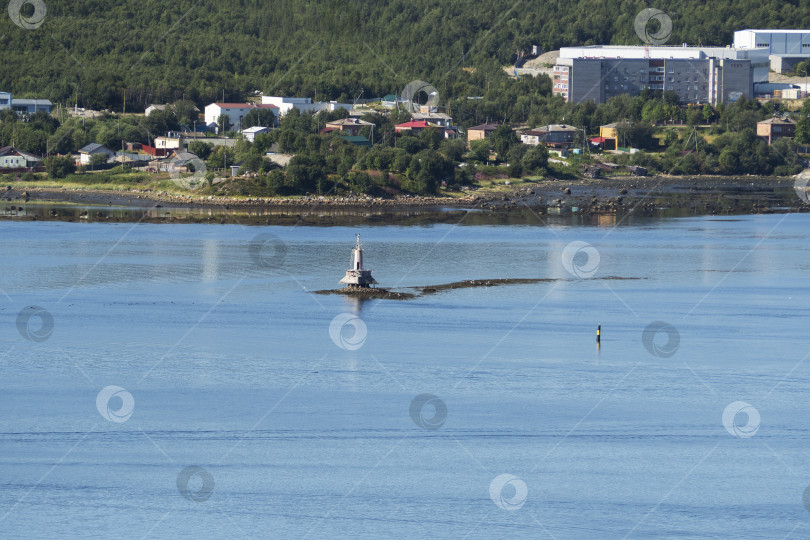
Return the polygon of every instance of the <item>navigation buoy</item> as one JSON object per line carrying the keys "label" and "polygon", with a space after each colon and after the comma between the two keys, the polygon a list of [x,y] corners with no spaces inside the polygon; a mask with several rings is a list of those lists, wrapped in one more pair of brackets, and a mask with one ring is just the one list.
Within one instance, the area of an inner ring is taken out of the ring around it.
{"label": "navigation buoy", "polygon": [[596,336],[596,341],[597,345],[599,345],[601,340],[601,324],[598,324],[598,326]]}

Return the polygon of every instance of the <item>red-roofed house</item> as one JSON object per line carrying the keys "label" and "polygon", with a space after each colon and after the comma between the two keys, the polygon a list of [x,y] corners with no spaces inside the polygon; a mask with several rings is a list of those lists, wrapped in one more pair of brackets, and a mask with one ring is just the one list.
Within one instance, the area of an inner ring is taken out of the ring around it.
{"label": "red-roofed house", "polygon": [[236,130],[241,130],[241,121],[252,109],[268,109],[272,110],[278,119],[278,109],[277,105],[267,104],[239,103],[213,103],[205,106],[205,123],[209,126],[217,124],[219,118],[223,115],[227,116],[231,125]]}
{"label": "red-roofed house", "polygon": [[432,128],[438,128],[439,126],[430,123],[425,120],[412,120],[395,126],[395,132],[397,133],[406,132],[410,131],[414,133],[418,133],[425,129]]}

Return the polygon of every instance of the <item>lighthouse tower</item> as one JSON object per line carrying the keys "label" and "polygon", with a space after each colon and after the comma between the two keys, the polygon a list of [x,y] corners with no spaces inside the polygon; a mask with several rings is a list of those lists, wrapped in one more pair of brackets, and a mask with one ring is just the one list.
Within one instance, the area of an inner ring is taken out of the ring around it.
{"label": "lighthouse tower", "polygon": [[373,284],[378,284],[371,274],[371,270],[367,270],[363,269],[363,252],[360,240],[360,235],[357,234],[356,246],[352,251],[352,268],[347,270],[345,276],[341,279],[339,283],[347,284],[349,288],[368,288]]}

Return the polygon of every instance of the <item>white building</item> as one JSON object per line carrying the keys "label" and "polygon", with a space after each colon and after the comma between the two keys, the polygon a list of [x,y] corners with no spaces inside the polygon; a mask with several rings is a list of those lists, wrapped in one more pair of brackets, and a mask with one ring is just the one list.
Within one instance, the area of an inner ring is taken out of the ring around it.
{"label": "white building", "polygon": [[116,154],[99,143],[91,143],[80,149],[79,152],[80,159],[79,160],[81,165],[90,165],[93,155],[101,154],[106,155],[105,163]]}
{"label": "white building", "polygon": [[747,29],[734,32],[734,48],[767,48],[769,52],[771,69],[777,72],[790,71],[799,62],[810,57],[810,30]]}
{"label": "white building", "polygon": [[9,146],[0,148],[0,169],[20,169],[34,167],[41,161],[41,157],[25,152],[21,151]]}
{"label": "white building", "polygon": [[242,120],[250,111],[258,108],[262,108],[272,110],[277,119],[279,115],[279,107],[275,105],[262,103],[258,105],[250,103],[213,103],[205,106],[205,122],[207,126],[216,125],[221,115],[227,116],[232,129],[240,131]]}
{"label": "white building", "polygon": [[303,113],[318,112],[323,110],[332,111],[342,108],[350,111],[354,108],[352,104],[342,104],[335,101],[325,102],[313,102],[311,98],[292,97],[270,96],[262,96],[262,104],[278,106],[279,115],[282,116],[294,108]]}
{"label": "white building", "polygon": [[157,111],[161,111],[165,110],[168,105],[164,104],[152,104],[145,109],[145,115],[148,116],[154,112]]}
{"label": "white building", "polygon": [[254,142],[257,135],[268,133],[271,129],[267,127],[258,126],[254,126],[249,128],[242,130],[242,132],[246,140],[250,142]]}
{"label": "white building", "polygon": [[11,107],[12,99],[12,94],[9,92],[0,92],[0,110],[7,109]]}
{"label": "white building", "polygon": [[175,150],[181,148],[182,141],[180,137],[165,137],[161,136],[154,139],[154,147],[160,149]]}

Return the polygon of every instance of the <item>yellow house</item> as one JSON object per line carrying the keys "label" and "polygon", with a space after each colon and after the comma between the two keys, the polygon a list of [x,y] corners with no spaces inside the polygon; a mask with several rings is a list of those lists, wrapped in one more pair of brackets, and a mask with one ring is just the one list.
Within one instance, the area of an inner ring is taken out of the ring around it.
{"label": "yellow house", "polygon": [[600,136],[603,140],[603,150],[613,150],[617,149],[619,136],[618,131],[618,123],[611,123],[611,124],[600,126]]}
{"label": "yellow house", "polygon": [[499,126],[499,124],[485,124],[481,125],[472,127],[467,130],[468,142],[476,140],[481,140],[489,137]]}

